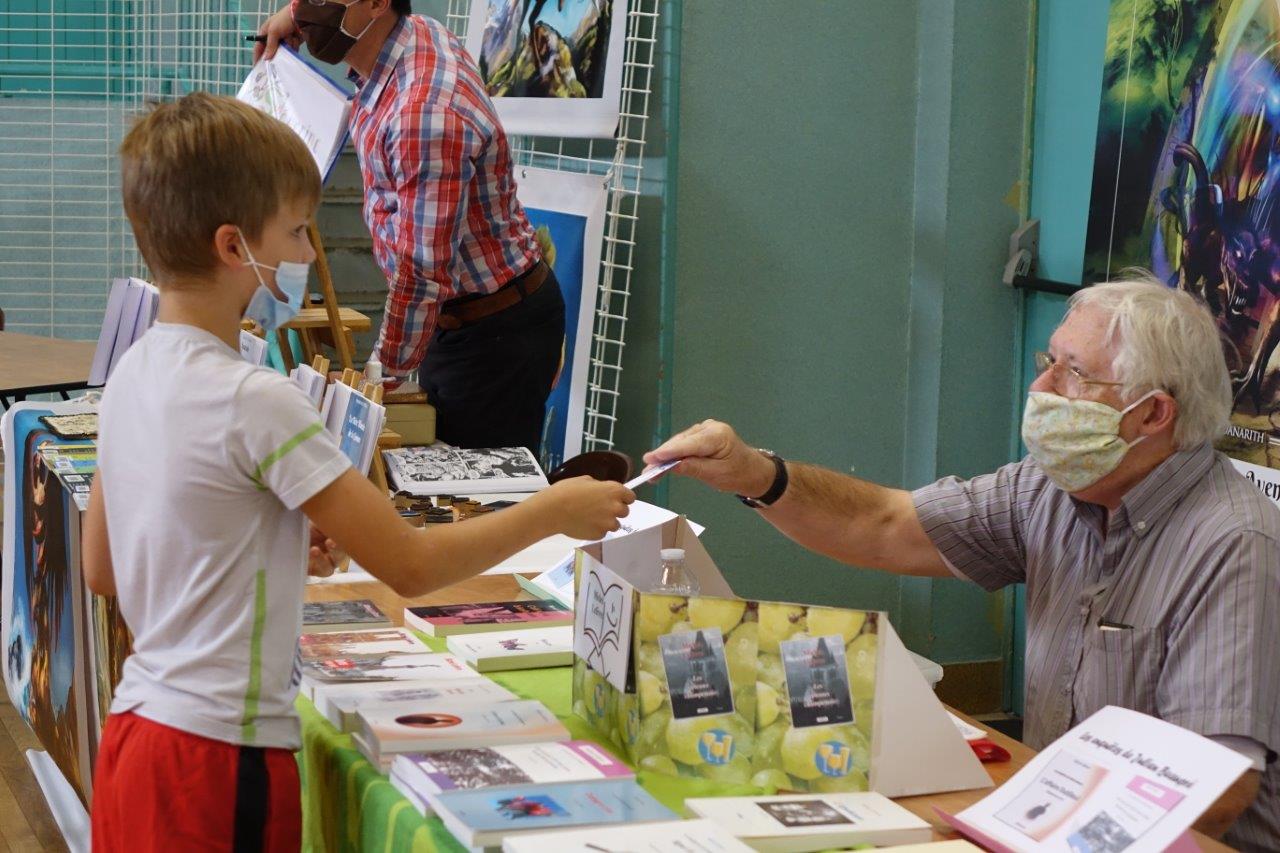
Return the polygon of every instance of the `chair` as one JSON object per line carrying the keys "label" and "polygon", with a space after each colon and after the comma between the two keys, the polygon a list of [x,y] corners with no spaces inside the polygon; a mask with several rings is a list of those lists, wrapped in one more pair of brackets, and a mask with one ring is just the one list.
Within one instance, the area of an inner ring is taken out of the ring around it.
{"label": "chair", "polygon": [[574,457],[566,461],[547,475],[548,481],[553,484],[561,480],[585,475],[597,480],[625,483],[631,479],[634,465],[629,455],[616,451],[590,451]]}

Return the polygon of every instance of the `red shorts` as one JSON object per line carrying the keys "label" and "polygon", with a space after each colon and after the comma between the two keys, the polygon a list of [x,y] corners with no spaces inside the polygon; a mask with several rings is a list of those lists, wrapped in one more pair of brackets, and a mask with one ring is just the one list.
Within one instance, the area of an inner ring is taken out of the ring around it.
{"label": "red shorts", "polygon": [[240,746],[198,736],[145,719],[131,712],[108,717],[101,742],[94,777],[92,804],[92,848],[96,853],[164,851],[298,851],[301,843],[300,781],[294,753],[284,749]]}

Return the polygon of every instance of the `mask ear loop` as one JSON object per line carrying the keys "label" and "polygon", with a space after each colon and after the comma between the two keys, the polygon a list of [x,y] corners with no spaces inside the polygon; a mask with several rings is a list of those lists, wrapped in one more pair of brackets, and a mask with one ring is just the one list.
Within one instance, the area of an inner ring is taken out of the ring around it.
{"label": "mask ear loop", "polygon": [[[1154,389],[1129,405],[1120,412],[1121,419],[1128,413],[1144,402],[1162,391],[1159,389]],[[1149,436],[1143,435],[1137,438],[1133,441],[1127,443],[1127,447],[1131,449],[1139,443],[1140,443]]]}

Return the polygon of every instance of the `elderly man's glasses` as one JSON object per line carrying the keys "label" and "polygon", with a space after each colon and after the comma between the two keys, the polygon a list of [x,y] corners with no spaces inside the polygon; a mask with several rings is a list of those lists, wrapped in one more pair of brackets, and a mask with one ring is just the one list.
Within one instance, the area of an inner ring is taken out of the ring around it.
{"label": "elderly man's glasses", "polygon": [[1075,367],[1056,361],[1052,355],[1047,352],[1040,351],[1034,354],[1034,359],[1037,375],[1043,375],[1046,371],[1055,370],[1060,372],[1054,377],[1064,379],[1068,385],[1087,386],[1091,385],[1119,387],[1124,383],[1113,381],[1092,379],[1086,376]]}

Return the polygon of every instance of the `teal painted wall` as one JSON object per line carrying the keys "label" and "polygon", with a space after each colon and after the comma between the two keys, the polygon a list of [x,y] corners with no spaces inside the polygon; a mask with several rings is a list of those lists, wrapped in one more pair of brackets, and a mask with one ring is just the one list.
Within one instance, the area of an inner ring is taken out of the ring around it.
{"label": "teal painted wall", "polygon": [[[1024,2],[805,2],[791,5],[783,28],[772,5],[700,0],[684,4],[679,88],[674,277],[665,283],[675,304],[674,349],[670,363],[627,360],[626,376],[671,373],[671,420],[675,430],[707,416],[729,420],[753,443],[891,485],[916,486],[949,472],[968,476],[1008,461],[1016,380],[1012,357],[1019,327],[1018,298],[998,283],[1008,235],[1017,223],[1016,209],[1005,201],[1019,176],[1028,12]],[[887,608],[911,646],[944,662],[1000,658],[1009,633],[1006,600],[950,581],[918,581],[844,567],[799,549],[728,497],[678,479],[669,486],[668,504],[709,525],[706,541],[742,594]],[[658,332],[633,316],[630,341]],[[623,396],[624,424],[637,401]]]}

